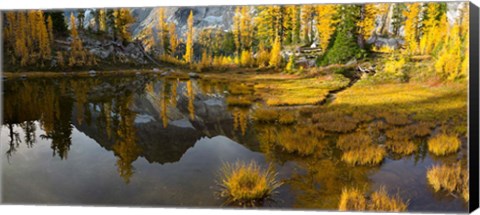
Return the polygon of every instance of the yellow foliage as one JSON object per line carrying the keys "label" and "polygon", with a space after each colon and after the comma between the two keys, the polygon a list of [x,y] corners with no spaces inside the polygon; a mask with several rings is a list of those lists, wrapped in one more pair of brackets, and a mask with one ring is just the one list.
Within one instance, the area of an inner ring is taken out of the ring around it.
{"label": "yellow foliage", "polygon": [[406,50],[408,54],[413,54],[417,52],[418,48],[418,39],[419,19],[419,15],[421,10],[420,3],[406,3],[407,9],[402,12],[405,17],[404,29],[405,33],[405,42],[407,50]]}
{"label": "yellow foliage", "polygon": [[463,74],[462,67],[462,60],[466,58],[461,55],[467,55],[462,52],[462,42],[459,33],[460,27],[458,24],[454,24],[449,33],[446,43],[441,51],[437,60],[435,64],[435,70],[440,76],[445,78],[449,80],[454,80],[460,78],[465,78],[467,74]]}
{"label": "yellow foliage", "polygon": [[364,17],[363,19],[358,21],[357,23],[358,29],[359,27],[359,32],[362,36],[364,40],[368,40],[372,35],[374,33],[375,27],[376,18],[380,11],[377,5],[378,4],[365,4],[364,7]]}
{"label": "yellow foliage", "polygon": [[269,66],[274,67],[279,67],[281,63],[282,58],[280,54],[281,50],[281,43],[279,38],[277,37],[274,42],[272,46],[272,49],[270,55]]}
{"label": "yellow foliage", "polygon": [[383,45],[379,47],[375,46],[372,49],[373,52],[386,53],[392,53],[396,50],[395,49],[387,45]]}
{"label": "yellow foliage", "polygon": [[334,17],[336,13],[336,7],[338,6],[331,4],[333,5],[320,5],[316,6],[317,18],[317,29],[319,34],[320,46],[322,52],[325,52],[330,42],[331,37],[335,31],[335,26],[336,22],[334,18]]}
{"label": "yellow foliage", "polygon": [[174,23],[172,21],[169,25],[169,35],[171,55],[174,56],[176,49],[178,45],[178,40],[176,32],[176,27]]}
{"label": "yellow foliage", "polygon": [[241,53],[240,64],[243,66],[249,67],[253,65],[253,58],[251,52],[247,50],[243,50]]}
{"label": "yellow foliage", "polygon": [[266,50],[263,44],[260,44],[259,49],[257,53],[256,61],[256,65],[260,68],[262,68],[268,66],[269,61],[270,57],[270,54],[268,50]]}
{"label": "yellow foliage", "polygon": [[190,11],[190,14],[187,21],[187,35],[186,48],[186,52],[184,56],[185,61],[188,63],[192,63],[193,61],[193,38],[194,34],[193,23],[194,20],[193,15],[193,11]]}

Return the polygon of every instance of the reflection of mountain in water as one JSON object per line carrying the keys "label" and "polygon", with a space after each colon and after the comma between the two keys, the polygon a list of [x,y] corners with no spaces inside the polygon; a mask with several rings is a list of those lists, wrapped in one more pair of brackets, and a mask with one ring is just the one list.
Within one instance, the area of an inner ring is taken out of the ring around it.
{"label": "reflection of mountain in water", "polygon": [[248,110],[231,109],[226,103],[222,86],[208,86],[201,80],[185,80],[139,76],[130,77],[111,78],[43,79],[5,82],[4,95],[4,125],[11,130],[10,152],[14,152],[21,138],[14,132],[13,125],[19,125],[28,135],[29,145],[33,145],[34,140],[30,137],[35,135],[35,128],[31,122],[38,121],[39,127],[46,133],[41,137],[51,140],[53,155],[58,155],[62,159],[68,159],[68,152],[72,143],[72,133],[73,125],[79,131],[86,134],[107,150],[112,151],[117,158],[117,167],[120,174],[127,182],[133,173],[132,163],[140,157],[144,157],[148,162],[161,164],[177,162],[189,148],[193,147],[201,137],[225,136],[256,151],[256,143],[253,130],[248,128]]}
{"label": "reflection of mountain in water", "polygon": [[[218,94],[205,94],[199,89],[195,80],[184,81],[163,79],[157,82],[146,83],[145,92],[119,85],[115,87],[105,83],[91,90],[89,94],[89,100],[96,101],[106,98],[114,98],[119,95],[124,95],[129,91],[134,92],[129,109],[136,115],[133,123],[135,128],[136,144],[140,149],[140,155],[148,161],[162,164],[179,161],[183,154],[202,137],[222,135],[235,139],[236,133],[233,127],[233,120],[225,101],[224,97]],[[105,149],[112,150],[116,142],[114,138],[109,138],[108,131],[102,128],[102,123],[79,123],[75,118],[79,116],[78,109],[74,109],[73,124],[77,129],[94,139]],[[104,120],[102,109],[90,103],[84,112],[88,112],[92,122],[96,122]],[[190,120],[192,110],[194,116],[193,120]],[[193,109],[188,107],[192,104],[193,97]],[[194,96],[188,91],[193,91]],[[136,83],[137,86],[142,84]]]}

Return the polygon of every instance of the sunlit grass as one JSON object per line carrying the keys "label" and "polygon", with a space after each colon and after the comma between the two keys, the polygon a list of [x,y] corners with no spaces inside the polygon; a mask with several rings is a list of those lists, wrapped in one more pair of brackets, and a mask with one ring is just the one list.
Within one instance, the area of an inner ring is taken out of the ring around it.
{"label": "sunlit grass", "polygon": [[233,83],[228,86],[228,92],[233,95],[248,95],[252,93],[253,93],[253,85],[251,85],[240,83]]}
{"label": "sunlit grass", "polygon": [[278,121],[281,124],[285,125],[289,125],[295,123],[297,121],[295,113],[294,114],[293,110],[287,111],[289,110],[284,110],[279,112]]}
{"label": "sunlit grass", "polygon": [[398,194],[392,197],[389,196],[386,191],[385,187],[382,186],[380,189],[372,194],[371,197],[370,201],[368,205],[368,210],[376,211],[393,212],[402,212],[407,210],[407,204],[400,198]]}
{"label": "sunlit grass", "polygon": [[252,116],[255,121],[263,123],[278,123],[284,125],[289,125],[293,124],[297,121],[296,117],[295,110],[283,110],[275,109],[263,108],[259,108],[254,111]]}
{"label": "sunlit grass", "polygon": [[264,100],[268,105],[272,106],[295,105],[310,105],[317,104],[323,101],[327,95],[329,91],[341,88],[345,86],[349,83],[349,80],[341,75],[333,75],[319,78],[313,78],[297,79],[282,81],[268,81],[255,85],[256,95]]}
{"label": "sunlit grass", "polygon": [[340,108],[345,111],[350,113],[359,112],[369,113],[373,115],[377,118],[384,118],[387,123],[394,125],[405,125],[409,124],[413,121],[421,121],[441,123],[456,118],[464,119],[466,124],[467,102],[467,90],[464,84],[447,84],[432,87],[424,84],[416,83],[382,84],[374,85],[357,82],[354,86],[337,94],[336,98],[330,106],[333,108]]}
{"label": "sunlit grass", "polygon": [[387,194],[386,188],[382,186],[379,190],[376,191],[369,196],[365,195],[364,192],[357,188],[343,188],[340,198],[339,205],[338,207],[340,211],[363,211],[368,210],[372,211],[393,212],[402,212],[407,210],[407,204],[400,198],[398,194],[392,197]]}
{"label": "sunlit grass", "polygon": [[276,180],[277,174],[272,168],[263,169],[254,161],[247,163],[239,161],[233,164],[226,163],[222,168],[221,171],[222,178],[220,183],[221,189],[220,196],[227,198],[227,202],[237,204],[244,206],[254,206],[262,202],[273,195],[276,189],[282,185],[282,183]]}
{"label": "sunlit grass", "polygon": [[469,201],[469,193],[468,186],[469,176],[467,171],[461,169],[461,167],[459,164],[449,165],[444,164],[440,165],[432,166],[427,172],[427,178],[428,182],[436,192],[444,190],[448,192],[460,194],[465,201]]}
{"label": "sunlit grass", "polygon": [[252,105],[253,101],[253,97],[249,96],[228,96],[226,100],[228,105],[231,106],[247,107],[251,105]]}
{"label": "sunlit grass", "polygon": [[369,145],[356,149],[349,150],[344,152],[341,159],[346,163],[352,165],[369,165],[371,166],[380,164],[383,160],[386,155],[386,151],[385,148],[379,146],[373,145]]}
{"label": "sunlit grass", "polygon": [[428,150],[432,153],[439,156],[446,155],[453,153],[458,151],[461,145],[461,141],[455,136],[442,133],[433,137],[428,140]]}
{"label": "sunlit grass", "polygon": [[256,121],[264,123],[274,123],[278,118],[278,113],[276,110],[272,109],[269,109],[259,108],[255,110],[252,115],[252,118]]}
{"label": "sunlit grass", "polygon": [[386,145],[387,149],[394,153],[404,155],[409,155],[417,151],[418,150],[418,146],[414,143],[412,141],[406,140],[390,140],[386,142]]}
{"label": "sunlit grass", "polygon": [[365,196],[364,196],[363,192],[356,188],[344,188],[342,191],[340,198],[339,206],[339,210],[342,211],[363,211],[365,210],[367,205]]}

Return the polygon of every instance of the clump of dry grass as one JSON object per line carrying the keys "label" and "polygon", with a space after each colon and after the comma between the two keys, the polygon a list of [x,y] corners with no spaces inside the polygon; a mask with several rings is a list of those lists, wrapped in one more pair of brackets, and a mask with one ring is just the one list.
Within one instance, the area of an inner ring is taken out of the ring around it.
{"label": "clump of dry grass", "polygon": [[407,115],[402,114],[398,113],[388,112],[384,112],[380,115],[384,117],[387,123],[394,125],[405,125],[410,123],[411,122]]}
{"label": "clump of dry grass", "polygon": [[368,199],[362,191],[357,188],[344,188],[341,194],[339,204],[339,211],[362,211],[367,210],[389,212],[401,212],[407,210],[407,204],[398,195],[391,197],[387,194],[385,187],[382,186],[379,190],[375,191]]}
{"label": "clump of dry grass", "polygon": [[358,120],[357,120],[350,116],[340,111],[329,111],[327,112],[314,114],[313,118],[316,123],[317,126],[322,129],[326,131],[343,133],[347,132],[352,131],[357,127]]}
{"label": "clump of dry grass", "polygon": [[372,194],[371,197],[370,201],[368,205],[368,210],[376,211],[395,212],[399,212],[406,211],[407,209],[407,203],[403,202],[403,201],[399,196],[398,194],[392,197],[388,195],[384,186],[383,185],[380,189]]}
{"label": "clump of dry grass", "polygon": [[429,184],[433,187],[435,191],[445,190],[451,192],[455,191],[460,184],[461,180],[460,179],[461,170],[460,165],[449,166],[447,165],[437,165],[439,166],[434,166],[430,168],[427,172],[427,177]]}
{"label": "clump of dry grass", "polygon": [[386,136],[394,140],[408,140],[415,137],[423,137],[429,135],[431,131],[432,123],[420,122],[415,124],[409,125],[402,127],[395,127],[385,132]]}
{"label": "clump of dry grass", "polygon": [[460,192],[463,199],[467,202],[469,201],[469,175],[468,171],[464,170],[463,172],[462,170],[462,175],[461,175],[462,180],[460,188]]}
{"label": "clump of dry grass", "polygon": [[414,142],[406,140],[390,140],[386,142],[386,145],[387,149],[388,149],[394,153],[399,154],[405,155],[409,155],[413,153],[418,150],[418,147]]}
{"label": "clump of dry grass", "polygon": [[342,191],[340,198],[339,206],[339,210],[342,211],[349,211],[353,210],[358,211],[363,211],[365,210],[367,205],[365,196],[364,196],[363,192],[356,188],[344,188]]}
{"label": "clump of dry grass", "polygon": [[293,124],[297,121],[295,113],[292,111],[285,110],[283,111],[279,111],[278,114],[278,121],[280,124],[287,125]]}
{"label": "clump of dry grass", "polygon": [[427,172],[427,179],[429,183],[433,188],[437,192],[443,190],[448,192],[452,192],[459,193],[465,201],[469,201],[469,193],[468,186],[469,176],[467,171],[461,169],[461,167],[458,163],[453,165],[445,165],[447,164],[432,166]]}
{"label": "clump of dry grass", "polygon": [[283,184],[276,179],[277,173],[271,168],[264,170],[254,161],[247,163],[239,161],[233,164],[224,164],[221,170],[222,179],[220,183],[221,189],[220,195],[227,198],[227,203],[235,203],[244,206],[254,206],[271,197],[276,189]]}
{"label": "clump of dry grass", "polygon": [[258,108],[260,109],[255,110],[252,116],[252,118],[256,121],[264,123],[271,123],[275,122],[278,118],[278,113],[276,110],[270,109],[262,109]]}
{"label": "clump of dry grass", "polygon": [[434,154],[439,156],[446,155],[457,152],[461,146],[461,142],[456,136],[443,133],[433,137],[428,140],[428,150]]}
{"label": "clump of dry grass", "polygon": [[229,98],[228,96],[226,100],[228,105],[231,106],[247,107],[251,105],[252,105],[254,98],[250,96],[230,96]]}
{"label": "clump of dry grass", "polygon": [[363,146],[367,146],[371,144],[372,143],[372,139],[369,134],[363,133],[357,133],[359,132],[355,133],[340,135],[338,140],[336,144],[339,149],[344,150],[349,150],[361,148]]}
{"label": "clump of dry grass", "polygon": [[374,145],[369,145],[360,148],[346,151],[342,156],[342,161],[352,165],[376,165],[380,164],[383,160],[386,154],[386,152],[385,148]]}
{"label": "clump of dry grass", "polygon": [[264,123],[273,123],[278,122],[279,124],[288,125],[293,124],[297,121],[295,113],[293,110],[286,110],[266,109],[257,109],[253,114],[253,119],[256,121]]}

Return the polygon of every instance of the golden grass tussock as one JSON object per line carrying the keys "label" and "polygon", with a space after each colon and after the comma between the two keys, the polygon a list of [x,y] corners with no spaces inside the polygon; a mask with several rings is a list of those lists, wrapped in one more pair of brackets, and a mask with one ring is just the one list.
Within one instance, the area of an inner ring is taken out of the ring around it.
{"label": "golden grass tussock", "polygon": [[388,140],[385,145],[387,149],[394,153],[404,155],[409,155],[417,151],[418,150],[418,146],[413,142],[408,140]]}
{"label": "golden grass tussock", "polygon": [[388,124],[395,125],[405,125],[411,123],[411,122],[407,115],[398,113],[388,112],[390,111],[387,111],[379,113],[379,116],[383,117]]}
{"label": "golden grass tussock", "polygon": [[344,152],[341,159],[346,163],[352,165],[366,165],[371,166],[380,164],[383,160],[386,155],[386,151],[385,148],[379,146],[373,145],[369,145],[357,149],[349,150]]}
{"label": "golden grass tussock", "polygon": [[414,124],[401,127],[395,127],[391,129],[386,131],[385,133],[388,138],[395,140],[409,140],[415,137],[424,137],[430,134],[431,133],[431,129],[433,126],[433,124],[424,122],[420,122]]}
{"label": "golden grass tussock", "polygon": [[257,109],[253,112],[252,117],[255,121],[265,123],[271,123],[275,122],[278,118],[278,113],[276,110],[272,109],[266,109],[260,108],[258,109]]}
{"label": "golden grass tussock", "polygon": [[289,153],[295,153],[302,156],[307,156],[315,154],[321,154],[326,145],[324,140],[322,141],[325,135],[322,131],[312,127],[304,126],[298,126],[294,128],[284,128],[279,131],[278,136],[278,143],[283,149]]}
{"label": "golden grass tussock", "polygon": [[278,123],[284,125],[290,125],[296,123],[297,120],[295,111],[293,110],[288,110],[268,109],[263,109],[258,108],[260,109],[255,110],[253,114],[253,119],[258,122],[265,123]]}
{"label": "golden grass tussock", "polygon": [[362,133],[356,132],[358,133],[353,133],[340,135],[338,140],[336,144],[339,149],[344,150],[349,150],[356,149],[360,148],[364,146],[368,146],[373,143],[372,142],[372,138],[367,134],[362,132]]}
{"label": "golden grass tussock", "polygon": [[449,154],[454,153],[458,151],[461,145],[461,141],[456,136],[443,133],[440,134],[433,137],[428,140],[428,150],[432,153],[438,156],[448,155]]}
{"label": "golden grass tussock", "polygon": [[382,186],[380,189],[371,194],[369,198],[358,188],[343,188],[340,198],[339,205],[338,207],[340,211],[363,211],[368,210],[372,211],[393,212],[402,212],[407,210],[408,202],[406,203],[400,198],[398,194],[392,197],[386,192],[386,188]]}
{"label": "golden grass tussock", "polygon": [[249,96],[228,96],[226,100],[228,105],[231,106],[247,107],[253,104],[253,97]]}
{"label": "golden grass tussock", "polygon": [[427,170],[427,178],[428,182],[436,192],[444,190],[448,192],[460,194],[465,201],[469,201],[469,193],[468,186],[469,176],[467,170],[462,170],[461,166],[458,163],[453,165],[447,165],[445,164],[432,166],[431,168]]}
{"label": "golden grass tussock", "polygon": [[314,114],[313,119],[318,127],[326,131],[343,133],[355,130],[357,126],[358,120],[357,120],[350,116],[340,111],[329,111],[327,112]]}
{"label": "golden grass tussock", "polygon": [[283,184],[277,180],[277,173],[271,168],[263,169],[253,160],[249,163],[238,161],[232,164],[227,163],[223,165],[221,172],[222,178],[220,183],[221,189],[220,193],[221,197],[227,198],[227,202],[244,206],[254,206],[262,202],[267,199],[272,197],[276,189]]}
{"label": "golden grass tussock", "polygon": [[400,198],[398,194],[392,197],[390,197],[387,193],[386,189],[383,185],[378,191],[374,192],[371,196],[371,198],[367,208],[372,211],[394,212],[402,212],[407,210],[407,203],[406,203]]}
{"label": "golden grass tussock", "polygon": [[366,199],[363,193],[363,192],[356,188],[344,188],[342,191],[340,198],[339,206],[339,210],[342,211],[363,211],[366,209],[367,203]]}
{"label": "golden grass tussock", "polygon": [[278,116],[278,120],[279,124],[288,125],[293,124],[297,121],[295,113],[293,111],[289,111],[285,110],[284,111],[280,111]]}

